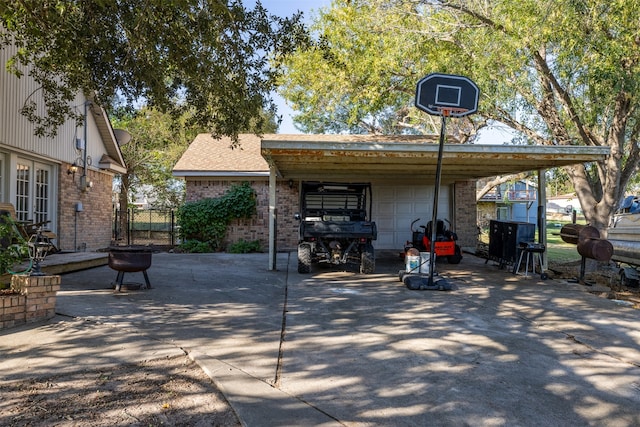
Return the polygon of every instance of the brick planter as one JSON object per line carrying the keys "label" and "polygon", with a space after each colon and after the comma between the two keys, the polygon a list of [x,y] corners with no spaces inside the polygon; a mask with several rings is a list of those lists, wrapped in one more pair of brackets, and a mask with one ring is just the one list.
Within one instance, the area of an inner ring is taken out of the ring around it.
{"label": "brick planter", "polygon": [[40,276],[14,275],[11,279],[11,289],[16,293],[5,295],[0,295],[0,329],[4,329],[49,319],[55,315],[56,292],[60,289],[61,276]]}

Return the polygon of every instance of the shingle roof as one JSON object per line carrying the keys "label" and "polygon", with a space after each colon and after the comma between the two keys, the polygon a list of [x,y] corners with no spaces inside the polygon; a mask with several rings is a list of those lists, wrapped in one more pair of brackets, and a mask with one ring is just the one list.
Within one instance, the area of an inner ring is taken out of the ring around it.
{"label": "shingle roof", "polygon": [[231,149],[231,139],[224,137],[220,139],[215,139],[209,134],[199,134],[193,141],[174,167],[172,172],[176,176],[231,176],[264,175],[269,176],[269,166],[261,154],[261,138],[253,134],[239,134],[239,146]]}

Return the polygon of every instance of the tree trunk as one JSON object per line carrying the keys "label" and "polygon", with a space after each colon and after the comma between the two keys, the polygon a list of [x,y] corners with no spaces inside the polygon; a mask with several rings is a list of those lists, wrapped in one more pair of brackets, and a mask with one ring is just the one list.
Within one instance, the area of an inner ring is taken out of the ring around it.
{"label": "tree trunk", "polygon": [[119,224],[118,225],[120,232],[118,237],[120,241],[126,243],[127,239],[128,227],[128,196],[130,184],[129,181],[129,177],[126,173],[121,176],[121,184],[120,191],[118,199],[119,199],[120,213],[118,220]]}

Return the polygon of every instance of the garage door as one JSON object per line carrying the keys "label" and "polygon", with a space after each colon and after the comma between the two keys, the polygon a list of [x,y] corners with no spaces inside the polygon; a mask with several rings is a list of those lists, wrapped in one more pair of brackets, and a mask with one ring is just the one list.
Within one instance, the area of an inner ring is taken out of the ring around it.
{"label": "garage door", "polygon": [[[433,203],[433,186],[423,185],[386,185],[372,184],[372,219],[376,222],[378,230],[378,237],[373,246],[379,250],[395,250],[402,251],[407,240],[411,240],[411,224],[415,219],[421,218],[414,226],[425,225],[431,220]],[[449,219],[450,193],[449,187],[440,187],[438,210],[438,217],[442,219]]]}

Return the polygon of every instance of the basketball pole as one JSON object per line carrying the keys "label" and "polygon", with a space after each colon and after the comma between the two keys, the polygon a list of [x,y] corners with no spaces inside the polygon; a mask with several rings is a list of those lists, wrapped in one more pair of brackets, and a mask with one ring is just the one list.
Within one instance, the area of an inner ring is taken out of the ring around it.
{"label": "basketball pole", "polygon": [[[429,278],[427,286],[434,286],[435,252],[435,246],[437,234],[437,227],[438,205],[439,193],[441,177],[443,152],[446,132],[446,118],[449,114],[448,110],[444,109],[442,112],[441,121],[441,125],[436,172],[434,188],[434,194],[431,225],[430,250]],[[440,281],[444,280],[442,277]]]}

